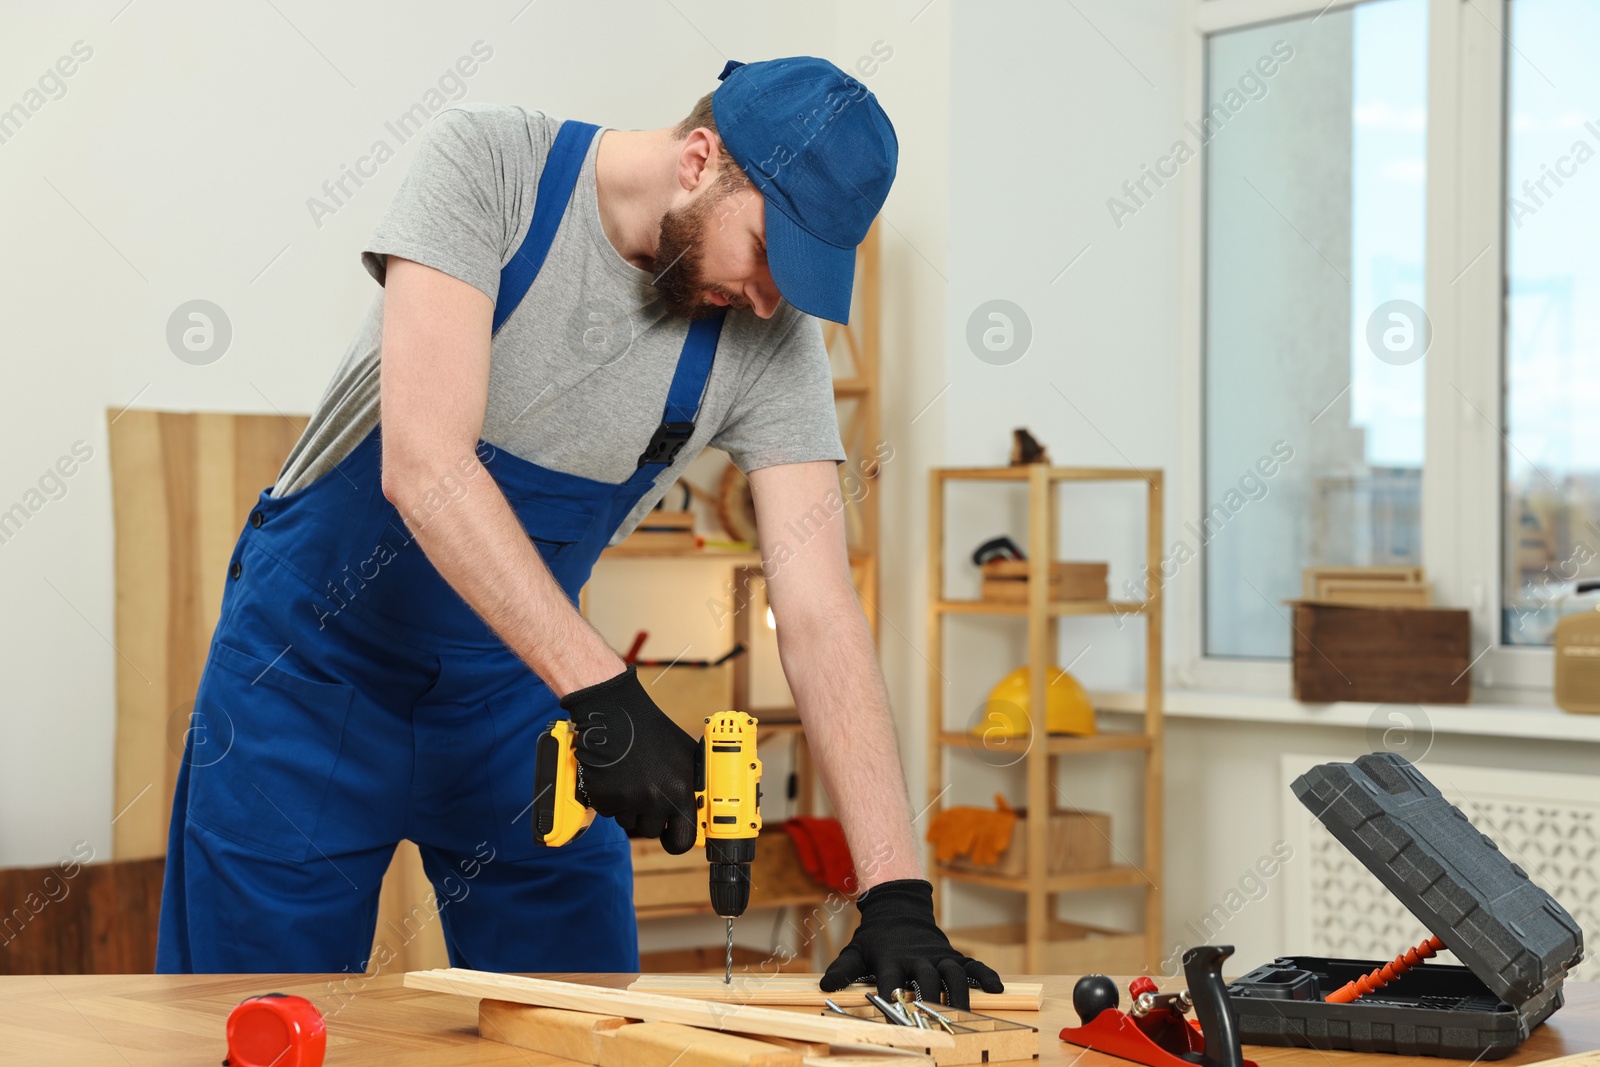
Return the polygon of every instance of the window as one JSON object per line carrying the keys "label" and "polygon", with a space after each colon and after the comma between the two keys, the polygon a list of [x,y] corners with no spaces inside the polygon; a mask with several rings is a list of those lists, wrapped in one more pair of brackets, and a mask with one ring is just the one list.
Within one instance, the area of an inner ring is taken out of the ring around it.
{"label": "window", "polygon": [[1203,117],[1189,129],[1205,158],[1203,274],[1203,497],[1201,514],[1186,529],[1204,557],[1202,655],[1217,658],[1285,659],[1291,642],[1282,600],[1299,594],[1303,566],[1421,563],[1425,373],[1431,332],[1424,305],[1428,25],[1427,0],[1374,0],[1352,7],[1212,33],[1206,37]]}
{"label": "window", "polygon": [[1511,5],[1506,80],[1506,306],[1504,367],[1501,644],[1548,645],[1562,595],[1575,578],[1600,574],[1600,262],[1594,250],[1600,243],[1600,73],[1588,52],[1600,35],[1600,6],[1581,0],[1517,0]]}

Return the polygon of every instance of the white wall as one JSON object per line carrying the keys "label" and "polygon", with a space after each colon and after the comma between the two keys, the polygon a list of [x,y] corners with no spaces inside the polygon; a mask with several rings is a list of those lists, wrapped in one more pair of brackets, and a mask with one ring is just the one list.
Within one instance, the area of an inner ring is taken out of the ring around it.
{"label": "white wall", "polygon": [[[922,245],[943,246],[943,12],[931,10],[913,25],[899,3],[774,6],[754,15],[703,0],[586,2],[317,5],[294,1],[254,6],[107,4],[9,11],[0,44],[0,107],[22,100],[32,81],[81,40],[92,54],[0,149],[0,249],[4,360],[14,400],[0,429],[0,507],[20,501],[52,463],[82,439],[94,455],[0,553],[0,667],[8,683],[0,697],[0,864],[50,863],[79,839],[109,842],[114,661],[107,411],[125,407],[303,413],[311,410],[375,289],[357,255],[405,172],[412,151],[385,129],[385,122],[418,101],[476,41],[494,50],[466,84],[466,100],[512,102],[622,127],[655,127],[675,121],[714,81],[725,60],[810,52],[849,65],[881,38],[894,42],[897,55],[871,80],[899,122],[906,162],[932,179],[902,181],[892,204]],[[178,361],[164,343],[165,322],[176,305],[195,297],[219,303],[233,324],[232,346],[219,362],[201,368]],[[381,138],[397,155],[318,226],[305,202]],[[888,300],[901,351],[935,358],[937,312],[913,301],[906,281],[896,281]],[[906,257],[890,245],[891,271]]]}
{"label": "white wall", "polygon": [[[1183,68],[1179,31],[1189,6],[1179,0],[1085,0],[1079,3],[1013,2],[952,6],[950,299],[946,322],[945,456],[950,465],[1004,464],[1013,427],[1027,426],[1060,464],[1162,468],[1167,472],[1170,502],[1177,497],[1181,191],[1172,182],[1118,227],[1106,203],[1181,136]],[[1142,566],[1144,486],[1066,487],[1061,532],[1064,559],[1111,559],[1114,590]],[[952,619],[946,696],[950,726],[960,728],[1002,672],[1025,662],[1025,632],[1009,620]],[[1022,492],[982,486],[951,494],[946,572],[956,594],[977,591],[969,555],[978,542],[1005,531],[1026,544]],[[1142,681],[1143,624],[1102,619],[1063,620],[1060,659],[1090,686],[1125,686]],[[1090,809],[1137,813],[1137,761],[1119,756],[1069,761],[1058,784],[1062,800]],[[1016,361],[996,366],[977,357],[967,340],[969,318],[980,305],[996,298],[1020,305],[1032,327],[1032,343]],[[958,754],[950,756],[959,802],[987,804],[996,788],[1022,802],[1024,778],[1017,770],[997,774]],[[1062,914],[1137,926],[1137,893],[1073,898]],[[1015,898],[963,888],[952,892],[951,924],[989,921],[1016,907]],[[1136,816],[1113,820],[1114,845],[1135,858],[1141,845]],[[1169,502],[1165,524],[1175,530],[1176,510]]]}

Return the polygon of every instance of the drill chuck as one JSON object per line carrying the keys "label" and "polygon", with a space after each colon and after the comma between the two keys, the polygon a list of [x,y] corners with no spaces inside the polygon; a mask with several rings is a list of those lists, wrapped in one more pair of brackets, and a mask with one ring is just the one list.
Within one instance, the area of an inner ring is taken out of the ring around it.
{"label": "drill chuck", "polygon": [[738,917],[747,909],[750,898],[750,866],[755,854],[755,838],[726,840],[708,839],[706,843],[707,857],[709,861],[709,886],[711,902],[716,915],[726,918]]}

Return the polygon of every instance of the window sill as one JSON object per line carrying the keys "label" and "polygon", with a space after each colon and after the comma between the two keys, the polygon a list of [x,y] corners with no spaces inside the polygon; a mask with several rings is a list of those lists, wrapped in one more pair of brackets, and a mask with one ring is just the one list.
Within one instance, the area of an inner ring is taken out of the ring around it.
{"label": "window sill", "polygon": [[[1169,689],[1164,698],[1164,715],[1174,718],[1294,725],[1301,724],[1346,728],[1383,730],[1390,721],[1377,715],[1379,708],[1420,709],[1435,735],[1455,735],[1516,738],[1600,744],[1600,715],[1570,714],[1551,706],[1480,703],[1464,705],[1378,705],[1355,703],[1308,704],[1288,698],[1253,694]],[[1091,696],[1096,708],[1104,712],[1142,713],[1144,696],[1143,690],[1092,691]]]}

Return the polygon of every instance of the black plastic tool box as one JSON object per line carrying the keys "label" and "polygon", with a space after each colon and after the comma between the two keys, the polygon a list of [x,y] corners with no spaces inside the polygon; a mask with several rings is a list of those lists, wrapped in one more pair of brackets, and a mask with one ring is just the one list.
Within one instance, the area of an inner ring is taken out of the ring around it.
{"label": "black plastic tool box", "polygon": [[[1583,933],[1571,915],[1470,822],[1411,763],[1392,753],[1373,753],[1354,762],[1319,765],[1292,783],[1295,795],[1465,966],[1421,962],[1387,985],[1347,1003],[1326,1003],[1325,998],[1343,985],[1391,961],[1288,956],[1260,967],[1227,985],[1243,1043],[1492,1060],[1506,1056],[1563,1003],[1563,977],[1582,960]],[[1391,959],[1414,946],[1396,945]]]}

